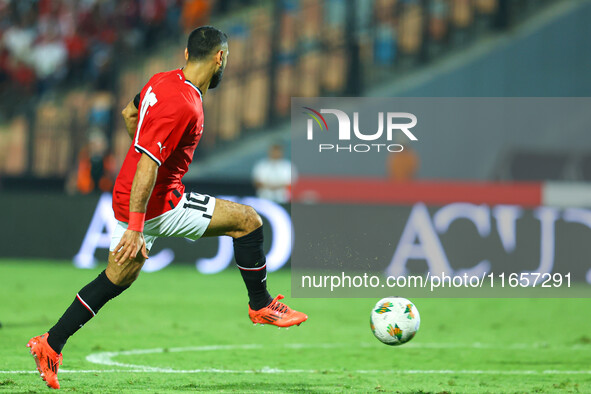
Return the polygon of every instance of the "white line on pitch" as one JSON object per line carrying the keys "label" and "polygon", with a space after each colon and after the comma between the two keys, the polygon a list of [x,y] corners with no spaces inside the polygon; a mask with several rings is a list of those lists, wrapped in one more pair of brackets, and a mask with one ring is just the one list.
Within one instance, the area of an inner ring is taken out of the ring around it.
{"label": "white line on pitch", "polygon": [[[113,360],[114,357],[175,352],[202,352],[206,351],[243,350],[261,349],[267,347],[282,347],[292,349],[338,348],[350,345],[340,343],[326,344],[301,344],[272,345],[251,344],[237,345],[214,345],[170,348],[136,349],[114,352],[103,352],[90,354],[85,359],[91,363],[114,367],[121,367],[126,369],[112,371],[128,372],[159,373],[231,373],[240,374],[263,373],[311,373],[328,372],[333,373],[346,372],[346,370],[315,369],[280,369],[265,367],[258,370],[231,370],[210,368],[202,369],[180,370],[125,363]],[[352,373],[366,374],[383,373],[406,374],[484,374],[517,375],[562,374],[591,374],[591,370],[570,371],[550,370],[539,371],[533,370],[509,371],[487,370],[357,370],[351,370]],[[480,343],[464,344],[426,343],[416,343],[406,347],[434,349],[457,348],[487,349],[498,346],[491,344]],[[545,342],[536,344],[515,344],[507,345],[505,349],[558,349],[554,347],[549,347]],[[590,349],[586,346],[575,345],[570,347],[563,347],[560,349]],[[355,345],[361,347],[371,347],[375,345],[365,343]]]}
{"label": "white line on pitch", "polygon": [[[177,374],[217,373],[240,374],[278,374],[289,373],[294,374],[303,373],[307,374],[322,373],[348,373],[371,374],[381,374],[385,373],[396,374],[427,374],[460,375],[464,374],[471,375],[482,375],[486,374],[505,375],[591,375],[591,370],[544,370],[540,371],[532,370],[515,370],[511,371],[495,370],[330,370],[320,369],[316,370],[312,369],[308,370],[304,369],[287,369],[265,368],[258,370],[239,370],[205,369],[179,370],[150,367],[145,369],[134,369],[124,370],[120,369],[94,370],[71,370],[63,369],[59,371],[60,374],[111,373],[154,373]],[[37,374],[38,372],[34,370],[17,370],[13,371],[0,371],[0,374]]]}

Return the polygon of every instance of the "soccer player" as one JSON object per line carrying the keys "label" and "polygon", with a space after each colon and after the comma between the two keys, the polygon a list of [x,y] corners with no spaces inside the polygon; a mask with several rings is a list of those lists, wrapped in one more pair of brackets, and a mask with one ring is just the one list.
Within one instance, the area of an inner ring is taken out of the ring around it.
{"label": "soccer player", "polygon": [[261,217],[251,207],[192,192],[186,193],[181,180],[193,158],[194,152],[203,131],[204,118],[202,105],[205,94],[220,83],[228,58],[227,36],[216,28],[205,26],[196,29],[190,33],[185,54],[186,64],[184,68],[154,75],[122,112],[128,132],[133,140],[116,181],[113,193],[113,209],[118,223],[112,237],[107,268],[78,292],[73,302],[53,327],[45,334],[32,338],[27,345],[35,359],[38,371],[49,387],[59,389],[57,374],[62,361],[62,349],[69,338],[98,312],[108,301],[121,294],[136,280],[154,242],[159,237],[183,237],[195,240],[202,237],[227,235],[233,238],[235,259],[247,288],[249,299],[249,316],[252,322],[287,327],[300,324],[307,319],[306,315],[290,308],[279,301],[283,296],[271,297],[266,288],[266,263],[263,248],[263,233]]}

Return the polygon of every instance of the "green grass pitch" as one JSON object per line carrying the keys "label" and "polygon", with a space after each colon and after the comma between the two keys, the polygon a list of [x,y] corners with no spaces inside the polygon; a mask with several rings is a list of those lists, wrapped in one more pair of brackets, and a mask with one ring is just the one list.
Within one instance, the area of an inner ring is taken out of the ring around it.
{"label": "green grass pitch", "polygon": [[[247,316],[246,295],[239,273],[233,269],[211,276],[198,274],[194,267],[178,265],[156,273],[142,273],[139,280],[123,295],[105,306],[102,311],[69,341],[64,351],[64,361],[59,377],[63,391],[109,393],[159,393],[181,391],[231,392],[407,392],[457,393],[591,392],[591,299],[414,299],[422,318],[421,329],[412,342],[400,347],[385,346],[374,339],[369,327],[369,313],[376,299],[286,299],[289,305],[308,314],[310,319],[301,326],[287,330],[269,326],[253,326]],[[49,392],[34,370],[34,362],[24,345],[30,337],[45,332],[69,304],[79,289],[98,274],[100,270],[77,270],[68,263],[2,260],[0,267],[0,392]],[[289,270],[268,274],[270,292],[289,296]]]}

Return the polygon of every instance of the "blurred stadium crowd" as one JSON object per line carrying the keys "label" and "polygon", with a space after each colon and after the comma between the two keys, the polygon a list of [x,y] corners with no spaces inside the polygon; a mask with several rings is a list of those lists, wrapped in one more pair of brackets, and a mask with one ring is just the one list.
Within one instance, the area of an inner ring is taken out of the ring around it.
{"label": "blurred stadium crowd", "polygon": [[[188,31],[193,27],[207,22],[212,11],[210,2],[206,0],[183,1],[179,0],[9,0],[0,2],[0,76],[1,90],[5,96],[42,94],[53,89],[62,82],[75,83],[82,81],[90,82],[96,89],[112,89],[116,80],[112,77],[117,72],[113,67],[119,55],[138,49],[148,49],[164,37],[176,37],[184,30]],[[234,7],[249,1],[226,1],[216,2],[215,12],[224,11],[231,2]],[[15,108],[3,107],[3,115]]]}
{"label": "blurred stadium crowd", "polygon": [[509,26],[513,20],[549,1],[509,0],[283,0],[279,1],[249,0],[0,0],[0,176],[18,178],[47,178],[65,180],[69,190],[85,193],[98,189],[108,190],[130,143],[118,113],[153,73],[181,66],[186,32],[199,25],[214,24],[229,34],[231,58],[220,90],[209,93],[206,108],[206,130],[197,157],[203,157],[218,147],[269,127],[288,117],[291,96],[313,96],[362,95],[365,89],[428,63],[445,53],[475,40],[493,30]]}

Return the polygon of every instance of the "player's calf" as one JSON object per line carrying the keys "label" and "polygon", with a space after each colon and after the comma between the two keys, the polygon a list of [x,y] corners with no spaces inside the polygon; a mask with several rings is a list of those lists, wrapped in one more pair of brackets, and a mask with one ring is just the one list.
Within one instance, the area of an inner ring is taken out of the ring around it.
{"label": "player's calf", "polygon": [[76,295],[75,299],[58,321],[49,331],[49,336],[47,342],[56,353],[60,353],[66,342],[70,337],[92,318],[96,315],[101,308],[110,300],[116,297],[129,287],[116,285],[107,277],[106,271],[102,271],[98,276],[79,291]]}
{"label": "player's calf", "polygon": [[216,198],[216,203],[212,218],[204,236],[229,236],[233,238],[234,253],[236,262],[247,288],[249,297],[249,306],[256,311],[270,304],[273,300],[266,288],[266,260],[263,248],[263,223],[261,218],[252,207]]}
{"label": "player's calf", "polygon": [[268,292],[266,286],[267,273],[266,268],[266,259],[263,248],[263,226],[261,225],[247,234],[240,237],[234,238],[233,243],[235,260],[247,288],[249,299],[249,305],[251,309],[256,310],[266,307],[272,302],[272,298]]}

